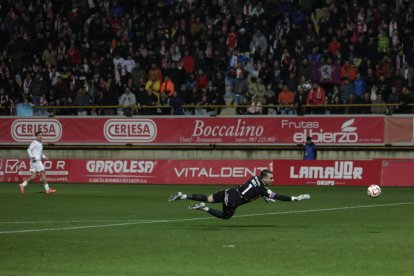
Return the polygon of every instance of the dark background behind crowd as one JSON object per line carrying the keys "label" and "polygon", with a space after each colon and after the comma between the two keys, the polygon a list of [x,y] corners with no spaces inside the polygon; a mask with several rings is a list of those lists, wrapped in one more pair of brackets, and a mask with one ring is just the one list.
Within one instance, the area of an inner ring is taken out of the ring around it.
{"label": "dark background behind crowd", "polygon": [[[189,108],[182,105],[198,105],[211,114],[220,114],[221,109],[213,106],[225,105],[225,96],[230,98],[236,114],[375,114],[412,113],[414,82],[413,68],[414,2],[407,0],[385,1],[373,0],[345,1],[323,0],[204,0],[166,0],[162,1],[130,0],[35,0],[3,0],[0,7],[0,85],[1,115],[114,115],[197,114],[198,107]],[[75,106],[98,106],[94,109],[68,108]],[[316,73],[327,75],[322,83]],[[99,106],[118,106],[118,108],[99,108]],[[348,104],[365,104],[365,106],[353,106]],[[324,72],[327,67],[333,72]],[[385,103],[396,104],[387,107]]]}

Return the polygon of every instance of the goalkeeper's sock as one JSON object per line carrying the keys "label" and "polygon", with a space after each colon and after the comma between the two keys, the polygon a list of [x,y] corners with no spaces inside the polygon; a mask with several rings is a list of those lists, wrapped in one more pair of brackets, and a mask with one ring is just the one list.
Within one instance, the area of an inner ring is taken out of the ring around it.
{"label": "goalkeeper's sock", "polygon": [[187,194],[185,198],[182,199],[187,199],[197,201],[207,202],[207,196],[202,194]]}
{"label": "goalkeeper's sock", "polygon": [[294,197],[284,195],[276,194],[274,198],[274,199],[282,201],[291,201],[298,200]]}
{"label": "goalkeeper's sock", "polygon": [[47,191],[49,190],[49,186],[46,182],[46,184],[44,184],[44,188],[46,192]]}

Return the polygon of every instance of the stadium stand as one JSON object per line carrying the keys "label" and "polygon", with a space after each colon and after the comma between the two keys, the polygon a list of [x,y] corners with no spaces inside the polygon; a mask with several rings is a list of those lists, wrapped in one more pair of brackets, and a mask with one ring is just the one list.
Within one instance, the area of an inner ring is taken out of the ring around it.
{"label": "stadium stand", "polygon": [[[86,115],[227,114],[280,114],[278,95],[285,85],[295,94],[294,111],[298,114],[372,114],[412,113],[414,100],[414,2],[407,0],[388,1],[370,0],[339,1],[331,0],[271,0],[265,1],[207,0],[114,0],[98,1],[94,0],[52,1],[11,0],[2,2],[0,9],[0,115]],[[131,92],[136,100],[124,95]]]}

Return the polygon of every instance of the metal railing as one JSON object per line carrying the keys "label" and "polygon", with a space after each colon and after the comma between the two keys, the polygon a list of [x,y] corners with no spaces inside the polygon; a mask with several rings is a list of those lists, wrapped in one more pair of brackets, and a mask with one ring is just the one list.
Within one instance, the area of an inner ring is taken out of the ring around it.
{"label": "metal railing", "polygon": [[[401,104],[389,103],[385,103],[383,104],[334,104],[312,105],[303,105],[299,106],[293,105],[265,105],[255,106],[256,108],[267,109],[274,109],[276,110],[287,107],[296,111],[301,110],[303,114],[296,114],[299,115],[304,115],[311,114],[313,110],[323,110],[328,111],[332,108],[343,108],[343,114],[356,114],[354,113],[349,113],[350,109],[363,111],[363,108],[383,107],[387,110],[384,114],[390,115],[398,108],[402,106]],[[56,114],[56,111],[63,110],[72,110],[76,111],[83,110],[93,111],[102,110],[129,110],[135,112],[147,109],[152,109],[171,110],[175,108],[168,105],[153,105],[149,106],[145,105],[138,105],[128,106],[112,105],[96,106],[98,105],[82,106],[38,106],[32,105],[33,110],[48,110],[52,115]],[[204,109],[217,110],[232,109],[234,110],[243,108],[247,109],[253,105],[234,105],[230,104],[224,105],[217,105],[203,104],[201,105],[183,105],[177,108],[190,110],[193,109]],[[404,105],[404,107],[408,107],[408,112],[403,112],[406,114],[410,114],[414,113],[414,103]],[[8,107],[0,106],[0,111],[5,109],[16,110],[16,107]],[[261,115],[267,115],[266,113]]]}

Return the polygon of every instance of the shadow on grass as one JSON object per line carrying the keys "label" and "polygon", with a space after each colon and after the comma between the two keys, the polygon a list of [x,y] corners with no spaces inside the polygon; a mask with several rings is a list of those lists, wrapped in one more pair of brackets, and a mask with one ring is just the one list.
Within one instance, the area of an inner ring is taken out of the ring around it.
{"label": "shadow on grass", "polygon": [[312,226],[306,225],[283,225],[263,224],[248,224],[244,225],[200,225],[189,227],[189,229],[195,229],[193,230],[204,229],[202,230],[209,229],[219,229],[240,228],[309,228]]}

